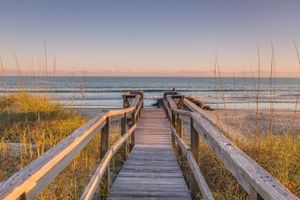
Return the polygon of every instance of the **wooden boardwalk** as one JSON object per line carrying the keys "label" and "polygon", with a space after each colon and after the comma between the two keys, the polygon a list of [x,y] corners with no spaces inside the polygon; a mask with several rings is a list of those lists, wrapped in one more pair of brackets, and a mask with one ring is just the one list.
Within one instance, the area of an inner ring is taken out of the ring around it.
{"label": "wooden boardwalk", "polygon": [[[106,111],[98,114],[44,154],[33,161],[3,183],[0,183],[0,199],[6,200],[19,199],[35,200],[60,172],[65,169],[75,156],[101,131],[100,156],[101,160],[79,200],[91,200],[97,198],[94,196],[102,180],[103,186],[101,190],[101,194],[108,194],[108,200],[149,200],[153,199],[170,200],[184,200],[197,199],[199,193],[206,200],[215,200],[199,167],[199,139],[202,138],[225,167],[236,179],[239,184],[248,194],[251,200],[258,200],[263,199],[294,200],[299,199],[286,188],[274,177],[266,171],[227,138],[223,134],[215,125],[208,120],[202,110],[197,105],[190,101],[181,94],[174,91],[165,92],[163,101],[170,121],[166,119],[164,110],[154,108],[143,108],[144,96],[143,91],[130,91],[123,95],[123,109]],[[126,162],[111,187],[109,187],[111,178],[110,163],[114,155],[124,146],[123,152],[128,151],[130,146],[134,146]],[[120,134],[123,135],[113,144],[109,145],[109,129],[111,122],[118,120],[121,124]],[[185,170],[188,165],[190,175],[188,181],[189,189],[187,188],[174,152],[186,160],[180,163]],[[172,140],[175,145],[172,147]],[[186,129],[182,130],[184,125]]]}
{"label": "wooden boardwalk", "polygon": [[169,200],[174,199],[187,200],[191,199],[189,191],[183,177],[172,148],[170,124],[166,118],[163,109],[151,108],[144,108],[141,113],[141,117],[138,122],[135,137],[135,145],[131,153],[112,186],[110,190],[109,200],[142,199],[148,200],[153,199]]}

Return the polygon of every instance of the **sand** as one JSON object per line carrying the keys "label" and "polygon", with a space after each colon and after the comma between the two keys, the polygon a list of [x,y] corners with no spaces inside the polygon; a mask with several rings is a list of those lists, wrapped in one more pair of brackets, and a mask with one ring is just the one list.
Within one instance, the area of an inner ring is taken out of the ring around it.
{"label": "sand", "polygon": [[[226,127],[234,130],[238,133],[245,135],[256,135],[257,133],[266,134],[270,133],[270,111],[265,110],[263,111],[259,111],[257,116],[255,110],[230,109],[228,110],[221,110],[211,111],[209,115],[211,116],[215,115],[220,120],[222,125]],[[300,134],[300,111],[297,112],[294,119],[294,111],[286,110],[274,110],[272,117],[272,134],[283,134],[288,131],[291,134]],[[258,122],[256,121],[258,117]]]}

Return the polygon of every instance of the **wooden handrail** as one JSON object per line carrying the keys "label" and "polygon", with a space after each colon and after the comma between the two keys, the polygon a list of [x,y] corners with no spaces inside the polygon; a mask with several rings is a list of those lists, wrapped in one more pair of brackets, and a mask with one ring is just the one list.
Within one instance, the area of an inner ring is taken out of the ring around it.
{"label": "wooden handrail", "polygon": [[[167,115],[172,123],[173,128],[172,128],[174,140],[177,142],[182,152],[190,151],[199,152],[198,137],[197,135],[202,136],[210,148],[225,166],[232,174],[249,195],[251,200],[258,199],[281,199],[279,200],[299,199],[279,182],[276,178],[271,175],[229,140],[204,116],[201,113],[197,112],[196,106],[188,100],[184,99],[185,106],[189,107],[192,111],[188,114],[184,112],[179,112],[175,102],[173,99],[172,95],[165,95],[165,99],[164,101]],[[190,117],[191,127],[191,131],[190,135],[191,141],[191,148],[187,150],[187,146],[182,144],[183,141],[180,137],[180,135],[177,130],[177,123],[173,123],[178,120],[178,115],[174,114],[175,113]],[[203,182],[201,171],[196,170],[201,173],[197,175],[194,171],[193,172],[204,199],[211,199],[206,196],[205,183],[204,186],[199,184],[201,178]],[[195,159],[197,164],[198,153],[193,154],[193,158],[186,158],[191,160]],[[194,164],[189,161],[188,162],[192,170],[194,169]],[[195,190],[192,187],[191,190]]]}
{"label": "wooden handrail", "polygon": [[[102,130],[101,135],[103,131],[108,134],[109,123],[112,118],[121,117],[132,114],[131,121],[131,127],[125,135],[110,148],[110,150],[105,153],[105,159],[104,156],[101,162],[105,167],[105,161],[112,156],[119,147],[134,131],[136,123],[136,112],[140,112],[143,104],[142,92],[133,94],[134,99],[130,107],[122,109],[109,111],[105,113],[100,113],[76,130],[70,135],[60,142],[55,146],[33,161],[23,169],[18,172],[3,183],[0,187],[0,199],[7,200],[22,198],[29,199],[36,199],[46,186],[50,184],[53,180],[89,142],[98,132]],[[101,136],[101,140],[106,137]]]}
{"label": "wooden handrail", "polygon": [[[172,138],[173,146],[175,146],[175,140],[178,145],[180,150],[179,152],[180,156],[186,157],[189,166],[193,175],[190,180],[190,191],[193,199],[196,199],[197,193],[197,188],[199,188],[204,199],[208,200],[212,200],[214,199],[209,187],[204,178],[202,174],[198,165],[198,140],[192,140],[192,136],[197,137],[197,135],[191,132],[191,149],[186,145],[182,139],[182,127],[179,127],[180,124],[182,124],[180,116],[181,115],[184,117],[191,117],[191,112],[183,110],[178,109],[177,105],[173,99],[173,96],[168,94],[163,96],[165,97],[164,101],[165,107],[167,115],[171,122],[172,126],[171,125],[172,133]],[[177,92],[175,97],[178,97]]]}
{"label": "wooden handrail", "polygon": [[209,200],[213,200],[214,199],[212,194],[207,183],[206,183],[205,179],[202,174],[198,165],[190,149],[179,136],[176,131],[173,127],[171,127],[172,133],[172,134],[175,138],[183,154],[187,159],[187,160],[192,172],[194,175],[200,190],[204,198],[205,199]]}
{"label": "wooden handrail", "polygon": [[102,177],[106,171],[107,168],[113,156],[119,149],[130,136],[134,131],[136,128],[136,124],[130,128],[119,140],[114,143],[106,153],[99,165],[95,171],[88,185],[85,189],[80,199],[83,200],[88,200],[92,199],[95,192],[100,182]]}

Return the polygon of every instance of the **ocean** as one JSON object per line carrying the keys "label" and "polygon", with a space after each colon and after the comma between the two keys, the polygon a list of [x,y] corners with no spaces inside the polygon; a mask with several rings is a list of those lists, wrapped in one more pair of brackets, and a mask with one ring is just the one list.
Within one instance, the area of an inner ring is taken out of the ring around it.
{"label": "ocean", "polygon": [[175,89],[183,94],[187,96],[193,96],[214,108],[239,109],[256,109],[257,90],[259,94],[259,109],[269,109],[271,101],[275,109],[287,109],[294,110],[297,98],[300,90],[299,79],[295,78],[276,78],[272,80],[271,94],[270,91],[270,78],[260,78],[258,91],[258,82],[257,78],[231,77],[226,78],[200,77],[1,77],[1,87],[0,94],[9,93],[14,93],[23,90],[47,96],[53,100],[67,107],[80,108],[114,109],[122,107],[122,93],[131,90],[144,90],[145,94],[145,107],[150,107],[155,103],[158,98],[162,98],[164,91]]}

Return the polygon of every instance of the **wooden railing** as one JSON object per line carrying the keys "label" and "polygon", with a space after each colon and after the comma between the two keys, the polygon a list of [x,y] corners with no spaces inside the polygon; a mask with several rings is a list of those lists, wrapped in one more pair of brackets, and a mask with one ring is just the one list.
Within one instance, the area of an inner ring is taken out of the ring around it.
{"label": "wooden railing", "polygon": [[[164,96],[164,102],[167,115],[172,125],[172,142],[179,155],[186,157],[189,167],[191,170],[192,174],[189,185],[192,197],[195,198],[199,189],[204,199],[213,199],[213,196],[199,168],[199,137],[202,137],[206,142],[210,148],[218,158],[231,173],[249,195],[251,200],[264,199],[269,200],[278,199],[282,200],[299,199],[294,195],[275,178],[266,171],[222,134],[212,123],[201,114],[196,106],[182,95],[175,92],[167,92]],[[183,139],[183,125],[184,121],[188,121],[190,124],[189,136],[190,140],[190,148]],[[184,109],[184,107],[189,109]]]}
{"label": "wooden railing", "polygon": [[[139,91],[135,91],[123,95],[124,101],[124,109],[116,110],[112,110],[105,113],[101,113],[76,130],[70,135],[48,151],[11,177],[0,186],[0,200],[25,199],[36,199],[46,186],[50,184],[53,180],[90,141],[97,133],[101,132],[101,137],[100,154],[101,162],[93,175],[81,198],[82,199],[92,199],[93,196],[101,180],[106,179],[105,190],[108,190],[109,167],[109,163],[115,153],[119,150],[122,145],[125,149],[125,158],[127,153],[134,146],[134,133],[136,126],[136,122],[139,117],[143,104],[143,92]],[[121,118],[121,137],[111,146],[109,146],[109,130],[110,122]],[[126,145],[128,139],[130,144]],[[132,98],[132,102],[128,100]],[[129,146],[127,151],[127,146]]]}

